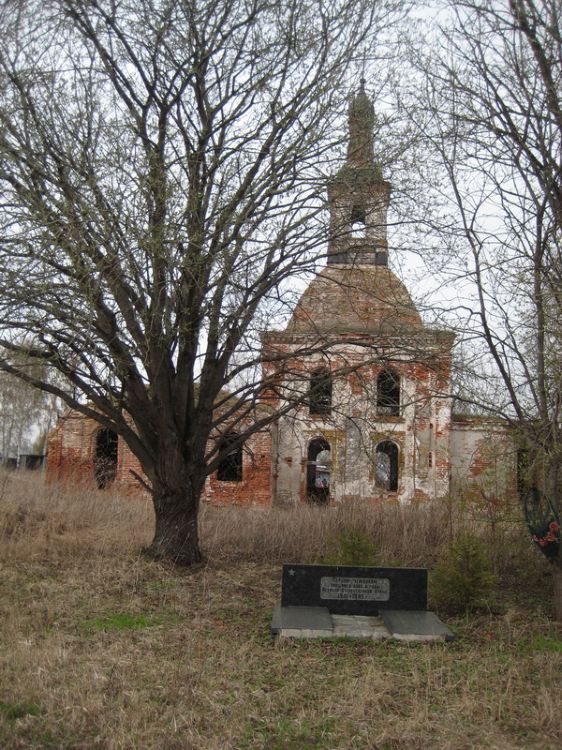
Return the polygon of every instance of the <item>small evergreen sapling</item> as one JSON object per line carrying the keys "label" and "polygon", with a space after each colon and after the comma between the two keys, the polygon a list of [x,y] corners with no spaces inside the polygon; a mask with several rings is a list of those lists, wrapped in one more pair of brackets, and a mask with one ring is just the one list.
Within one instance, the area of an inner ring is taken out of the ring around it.
{"label": "small evergreen sapling", "polygon": [[491,563],[483,542],[472,534],[462,534],[450,544],[430,575],[430,591],[432,600],[437,607],[456,612],[479,608],[484,605],[492,593],[497,581],[496,577],[491,568]]}

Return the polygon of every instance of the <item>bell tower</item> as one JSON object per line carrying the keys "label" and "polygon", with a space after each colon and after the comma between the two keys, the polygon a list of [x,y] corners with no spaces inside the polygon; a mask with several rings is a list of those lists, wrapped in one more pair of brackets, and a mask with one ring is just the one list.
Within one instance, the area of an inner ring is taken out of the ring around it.
{"label": "bell tower", "polygon": [[388,210],[391,188],[390,183],[383,179],[380,168],[375,162],[373,139],[373,131],[375,120],[374,107],[364,88],[365,82],[362,78],[360,89],[351,99],[348,112],[349,134],[346,163],[328,183],[328,199],[330,214],[330,238],[328,248],[328,265],[363,266],[381,265],[386,267],[388,260],[388,247],[386,231]]}

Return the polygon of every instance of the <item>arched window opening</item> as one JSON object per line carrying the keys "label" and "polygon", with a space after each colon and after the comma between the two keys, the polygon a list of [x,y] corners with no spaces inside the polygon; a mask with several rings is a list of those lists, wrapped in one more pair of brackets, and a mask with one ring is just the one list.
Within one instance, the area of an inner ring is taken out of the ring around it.
{"label": "arched window opening", "polygon": [[375,485],[380,488],[393,492],[397,491],[398,487],[398,446],[394,443],[390,441],[383,441],[376,446],[375,457]]}
{"label": "arched window opening", "polygon": [[308,460],[307,465],[307,498],[309,502],[320,504],[328,503],[330,492],[331,458],[330,445],[324,438],[316,438],[309,443],[307,456]]}
{"label": "arched window opening", "polygon": [[223,455],[219,463],[216,476],[219,481],[230,482],[238,482],[242,481],[243,465],[243,453],[241,444],[235,445],[239,437],[236,433],[229,433],[224,436],[221,442],[220,450]]}
{"label": "arched window opening", "polygon": [[330,414],[332,405],[332,377],[329,370],[323,368],[312,372],[310,377],[309,408],[310,414]]}
{"label": "arched window opening", "polygon": [[109,487],[115,479],[117,471],[118,455],[118,437],[116,433],[108,428],[104,428],[97,431],[95,438],[94,459],[94,477],[98,489],[105,489]]}
{"label": "arched window opening", "polygon": [[354,238],[364,238],[366,235],[366,214],[365,209],[360,206],[354,206],[352,209],[350,218],[351,230],[351,236]]}
{"label": "arched window opening", "polygon": [[400,412],[400,378],[398,374],[389,369],[382,370],[377,379],[377,414],[383,416],[399,416]]}

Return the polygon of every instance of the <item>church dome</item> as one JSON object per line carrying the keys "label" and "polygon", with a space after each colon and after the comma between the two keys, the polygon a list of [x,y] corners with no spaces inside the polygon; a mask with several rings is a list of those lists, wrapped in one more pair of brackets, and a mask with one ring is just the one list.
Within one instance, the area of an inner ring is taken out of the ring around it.
{"label": "church dome", "polygon": [[405,286],[387,266],[328,266],[319,273],[304,292],[297,305],[286,329],[288,333],[312,333],[316,331],[323,333],[391,333],[422,327],[422,321]]}

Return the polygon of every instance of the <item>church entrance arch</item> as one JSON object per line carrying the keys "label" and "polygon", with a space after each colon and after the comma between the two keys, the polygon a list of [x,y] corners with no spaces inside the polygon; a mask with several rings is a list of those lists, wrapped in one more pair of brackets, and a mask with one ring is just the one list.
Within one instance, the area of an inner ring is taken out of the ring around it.
{"label": "church entrance arch", "polygon": [[398,446],[393,442],[389,440],[385,440],[376,445],[375,462],[375,486],[392,492],[396,492],[398,488],[398,476],[399,454]]}
{"label": "church entrance arch", "polygon": [[330,493],[331,465],[331,452],[329,443],[323,438],[315,438],[309,442],[307,456],[306,495],[308,502],[319,504],[325,504],[329,501]]}

